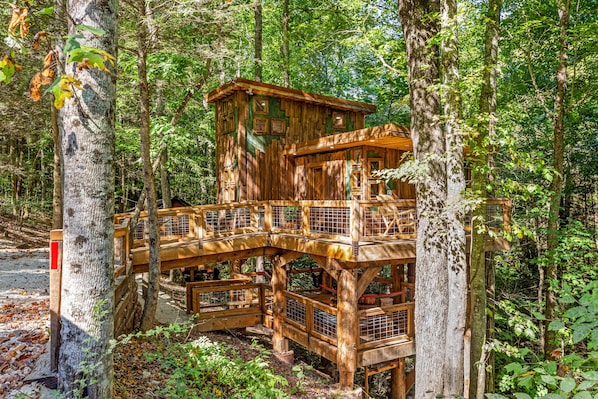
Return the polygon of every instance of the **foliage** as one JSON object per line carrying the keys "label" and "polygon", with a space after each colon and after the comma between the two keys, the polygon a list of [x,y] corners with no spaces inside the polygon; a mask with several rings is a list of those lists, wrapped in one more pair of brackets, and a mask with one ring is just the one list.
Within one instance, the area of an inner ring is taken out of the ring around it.
{"label": "foliage", "polygon": [[[515,392],[514,396],[518,399],[537,398],[591,398],[598,394],[598,266],[594,236],[578,222],[572,221],[561,231],[559,244],[553,254],[561,267],[560,279],[551,283],[559,298],[559,318],[549,322],[549,329],[558,332],[561,349],[553,353],[555,360],[543,360],[540,348],[536,346],[538,330],[537,321],[543,319],[542,312],[534,311],[537,307],[532,298],[520,296],[501,300],[496,318],[499,339],[515,344],[523,349],[501,347],[496,348],[500,373],[497,387],[503,392]],[[489,398],[500,398],[505,396],[499,395],[488,395]],[[499,268],[499,276],[508,270]],[[508,279],[517,279],[513,275]],[[543,262],[543,255],[538,262]],[[522,293],[521,289],[514,292]]]}
{"label": "foliage", "polygon": [[191,342],[183,344],[176,344],[171,347],[170,354],[163,359],[165,369],[170,373],[170,377],[165,387],[160,391],[160,395],[168,397],[189,397],[190,394],[200,398],[245,398],[249,397],[258,398],[282,398],[286,395],[280,387],[288,385],[287,380],[272,373],[263,357],[269,356],[267,352],[263,350],[262,355],[248,361],[244,361],[231,349],[221,344],[214,343],[205,337],[201,337]]}
{"label": "foliage", "polygon": [[[113,343],[121,348],[132,342],[136,348],[145,341],[156,343],[152,346],[147,346],[148,350],[141,353],[145,360],[158,365],[158,371],[164,383],[155,389],[160,397],[179,398],[273,398],[283,398],[287,396],[283,389],[289,384],[284,377],[274,374],[266,361],[269,355],[267,351],[255,344],[252,346],[259,354],[249,361],[244,360],[231,348],[222,343],[214,342],[203,335],[191,340],[194,321],[190,320],[182,324],[172,324],[166,327],[159,326],[147,332],[126,335]],[[132,350],[136,354],[138,350]],[[301,369],[295,372],[301,373]]]}

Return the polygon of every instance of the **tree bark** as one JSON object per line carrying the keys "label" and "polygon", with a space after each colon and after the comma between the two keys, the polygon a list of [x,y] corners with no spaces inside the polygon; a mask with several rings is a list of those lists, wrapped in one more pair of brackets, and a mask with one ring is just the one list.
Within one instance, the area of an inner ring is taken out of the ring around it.
{"label": "tree bark", "polygon": [[[567,85],[568,36],[568,31],[570,19],[570,0],[558,0],[558,10],[560,30],[559,39],[559,53],[557,75],[557,85],[554,105],[553,122],[553,160],[554,174],[551,186],[550,208],[549,212],[547,246],[548,256],[552,257],[554,250],[558,247],[559,217],[560,205],[563,189],[564,136],[565,100]],[[556,332],[548,329],[549,323],[554,319],[557,306],[557,301],[555,289],[559,276],[556,260],[552,259],[546,266],[546,283],[545,336],[545,343],[544,352],[547,357],[552,357],[553,350],[557,349]]]}
{"label": "tree bark", "polygon": [[[62,194],[63,190],[62,169],[62,162],[61,141],[63,126],[61,119],[61,111],[54,107],[52,98],[51,107],[51,114],[53,145],[54,150],[53,159],[53,190],[52,207],[53,211],[52,220],[52,229],[61,229],[63,225],[63,199]],[[63,64],[64,60],[63,51],[64,46],[63,43],[64,29],[67,25],[66,14],[66,6],[64,0],[54,0],[55,26],[57,32],[54,36],[54,53],[58,60],[55,67],[55,75],[58,76],[63,73]]]}
{"label": "tree bark", "polygon": [[50,104],[51,110],[52,132],[54,153],[53,156],[53,176],[52,221],[52,229],[61,229],[63,225],[63,199],[62,194],[63,190],[62,173],[62,160],[60,148],[61,146],[61,137],[58,117],[59,119],[59,113],[53,104]]}
{"label": "tree bark", "polygon": [[446,210],[447,224],[448,306],[444,378],[444,397],[462,396],[464,391],[464,344],[467,313],[467,283],[466,238],[464,224],[464,212],[462,195],[465,189],[463,134],[461,128],[461,102],[459,86],[459,64],[457,26],[457,0],[441,0],[441,47],[443,72],[444,128],[446,141],[447,161],[447,205]]}
{"label": "tree bark", "polygon": [[[109,349],[109,340],[113,338],[114,252],[114,137],[116,82],[116,71],[106,72],[90,69],[77,70],[77,65],[69,64],[66,71],[82,82],[84,90],[78,92],[74,100],[66,103],[62,111],[64,131],[61,143],[64,157],[64,221],[61,308],[61,342],[58,367],[59,385],[68,397],[75,397],[77,389],[83,397],[102,399],[112,396],[113,362]],[[69,34],[77,33],[74,22],[106,31],[100,38],[89,32],[82,32],[81,44],[98,48],[116,56],[117,30],[117,2],[113,0],[75,0],[68,3],[69,25]]]}
{"label": "tree bark", "polygon": [[255,26],[255,32],[254,43],[255,47],[254,62],[254,79],[257,81],[262,81],[263,76],[262,69],[262,64],[263,60],[262,56],[263,42],[262,37],[263,33],[262,24],[262,0],[256,0],[254,8]]}
{"label": "tree bark", "polygon": [[439,119],[440,111],[440,96],[436,88],[439,82],[439,71],[438,46],[431,41],[439,32],[438,18],[433,16],[440,12],[439,1],[409,0],[399,0],[399,14],[406,44],[410,94],[411,128],[415,160],[423,166],[424,171],[416,182],[418,227],[417,232],[416,288],[417,298],[415,311],[416,357],[416,398],[433,398],[444,393],[444,371],[448,305],[446,224],[443,215],[447,196],[446,184],[445,141]]}
{"label": "tree bark", "polygon": [[149,277],[147,282],[148,286],[144,300],[144,305],[140,329],[146,331],[152,328],[154,324],[157,307],[160,282],[160,248],[159,225],[157,205],[156,185],[150,155],[150,132],[149,87],[147,77],[147,45],[149,38],[148,27],[145,20],[146,14],[146,0],[138,0],[138,11],[140,15],[138,23],[138,71],[140,102],[140,132],[141,146],[140,150],[142,158],[144,178],[144,184],[146,195],[148,215],[149,241]]}
{"label": "tree bark", "polygon": [[290,78],[290,40],[289,21],[290,17],[289,6],[289,0],[283,0],[283,5],[281,26],[282,42],[281,46],[282,66],[282,71],[283,85],[286,87],[290,87],[291,83]]}
{"label": "tree bark", "polygon": [[488,149],[486,143],[489,137],[494,136],[496,121],[496,83],[498,50],[500,29],[500,15],[502,0],[489,0],[486,21],[484,49],[484,65],[481,90],[479,102],[480,116],[472,168],[472,189],[475,195],[480,196],[484,201],[474,210],[472,217],[470,267],[470,296],[469,300],[470,312],[471,345],[470,362],[470,381],[469,398],[478,398],[478,367],[476,363],[480,360],[486,340],[487,332],[487,318],[486,313],[487,305],[485,248],[486,236],[486,204],[489,164]]}

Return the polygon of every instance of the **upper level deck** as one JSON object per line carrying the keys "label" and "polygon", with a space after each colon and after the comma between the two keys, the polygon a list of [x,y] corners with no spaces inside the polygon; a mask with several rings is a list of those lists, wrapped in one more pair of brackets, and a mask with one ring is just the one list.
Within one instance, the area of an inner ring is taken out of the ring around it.
{"label": "upper level deck", "polygon": [[[161,262],[163,271],[181,267],[292,252],[309,255],[315,259],[334,259],[342,269],[414,262],[415,257],[417,222],[414,200],[370,201],[347,201],[266,201],[197,206],[159,210],[161,243]],[[135,240],[132,251],[133,267],[136,272],[146,271],[149,257],[147,241],[147,214],[142,214],[136,227],[132,231]],[[491,199],[487,205],[488,228],[496,231],[509,227],[510,220],[510,201],[503,199]],[[488,239],[487,250],[506,249],[509,243],[498,237]],[[114,217],[117,225],[128,222],[130,214],[121,214]]]}

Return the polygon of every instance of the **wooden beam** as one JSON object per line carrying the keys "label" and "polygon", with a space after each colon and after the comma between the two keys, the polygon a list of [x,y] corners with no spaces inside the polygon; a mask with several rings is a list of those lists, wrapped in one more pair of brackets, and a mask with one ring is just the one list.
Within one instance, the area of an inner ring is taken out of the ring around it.
{"label": "wooden beam", "polygon": [[354,270],[340,270],[337,282],[338,287],[337,300],[338,311],[337,312],[337,362],[339,373],[339,379],[340,389],[345,391],[353,389],[354,379],[354,374],[357,368],[357,344],[359,323],[357,319],[358,310],[357,299],[357,272]]}
{"label": "wooden beam", "polygon": [[272,338],[273,352],[282,354],[289,351],[288,341],[284,336],[284,318],[286,305],[286,301],[284,295],[284,291],[286,291],[287,273],[280,256],[274,256],[272,259],[272,282],[271,280],[273,295],[273,334]]}
{"label": "wooden beam", "polygon": [[405,363],[405,358],[399,358],[397,367],[396,367],[391,370],[391,399],[405,399],[407,391],[406,388]]}
{"label": "wooden beam", "polygon": [[371,282],[376,276],[382,267],[378,265],[378,267],[367,268],[363,274],[359,278],[357,286],[357,296],[358,298],[362,296]]}
{"label": "wooden beam", "polygon": [[288,251],[277,251],[271,258],[275,257],[279,258],[275,261],[278,262],[282,266],[286,265],[292,261],[297,259],[304,255],[304,254],[300,252]]}
{"label": "wooden beam", "polygon": [[334,278],[334,280],[338,280],[339,271],[343,269],[342,268],[339,263],[339,262],[333,259],[321,256],[309,254],[309,256],[317,262],[328,274]]}

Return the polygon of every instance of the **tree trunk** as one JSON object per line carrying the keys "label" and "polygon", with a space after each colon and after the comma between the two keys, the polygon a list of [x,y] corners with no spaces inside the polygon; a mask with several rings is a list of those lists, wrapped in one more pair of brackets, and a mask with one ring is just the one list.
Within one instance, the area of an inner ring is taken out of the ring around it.
{"label": "tree trunk", "polygon": [[[53,192],[52,207],[53,211],[52,222],[52,229],[61,229],[63,225],[63,201],[62,156],[60,149],[62,137],[63,125],[61,119],[61,111],[55,108],[52,100],[51,109],[52,132],[54,153],[53,158]],[[63,29],[67,26],[66,13],[66,6],[64,0],[54,0],[55,19],[54,17],[56,33],[53,38],[55,55],[60,59],[56,64],[55,71],[56,76],[62,75],[63,71],[62,65],[64,61],[63,48],[63,38],[64,34]]]}
{"label": "tree trunk", "polygon": [[142,158],[144,178],[144,184],[146,195],[148,215],[149,241],[149,270],[148,287],[144,300],[144,306],[141,323],[141,330],[146,331],[152,328],[154,324],[157,307],[160,282],[160,243],[157,204],[156,185],[150,155],[150,123],[149,100],[149,88],[147,78],[147,45],[149,38],[149,34],[145,19],[146,15],[146,0],[138,0],[138,11],[140,15],[138,22],[138,71],[140,102],[140,132],[141,146],[140,150]]}
{"label": "tree trunk", "polygon": [[162,158],[160,165],[160,180],[162,193],[163,209],[172,208],[172,196],[169,181],[169,175],[167,166],[168,158],[168,147],[165,142],[163,145],[163,150],[161,154]]}
{"label": "tree trunk", "polygon": [[472,175],[472,189],[475,195],[480,196],[483,200],[479,207],[475,209],[472,215],[470,267],[470,296],[469,300],[470,312],[471,345],[470,362],[470,383],[469,398],[475,398],[479,396],[477,391],[478,369],[476,363],[481,357],[488,333],[486,312],[487,306],[485,246],[486,238],[486,203],[489,167],[488,149],[486,143],[489,137],[494,136],[496,120],[496,82],[500,19],[502,0],[489,0],[486,21],[484,49],[484,65],[481,90],[479,102],[480,117],[473,160]]}
{"label": "tree trunk", "polygon": [[263,76],[262,75],[262,49],[263,45],[262,36],[262,0],[256,0],[254,8],[255,26],[255,32],[254,43],[255,47],[254,62],[254,79],[257,81],[262,81]]}
{"label": "tree trunk", "polygon": [[63,190],[62,183],[62,163],[60,147],[61,136],[58,119],[59,117],[59,113],[52,103],[51,105],[52,132],[54,153],[53,156],[53,191],[52,208],[53,212],[52,217],[52,229],[61,229],[63,225],[63,201],[62,194]]}
{"label": "tree trunk", "polygon": [[282,66],[282,71],[283,85],[286,87],[290,87],[291,83],[290,78],[290,52],[289,48],[290,44],[289,23],[290,16],[289,9],[289,0],[283,0],[283,5],[281,26],[282,42],[281,46]]}
{"label": "tree trunk", "polygon": [[447,162],[447,240],[448,306],[445,361],[444,397],[463,396],[464,388],[464,344],[467,313],[467,283],[466,238],[464,224],[463,193],[465,189],[465,181],[462,131],[460,126],[461,114],[461,103],[459,85],[459,66],[457,24],[457,0],[441,0],[441,37],[444,92],[443,91],[444,109],[444,127],[446,140]]}
{"label": "tree trunk", "polygon": [[[110,341],[113,337],[114,255],[114,136],[116,81],[115,68],[109,73],[91,69],[78,70],[76,64],[69,64],[66,71],[80,81],[85,89],[77,94],[74,101],[67,101],[61,114],[65,133],[62,138],[62,150],[64,157],[64,219],[61,304],[61,342],[58,367],[59,385],[68,397],[78,397],[76,391],[89,398],[103,399],[112,396],[113,370],[112,357],[108,350]],[[75,0],[68,3],[69,25],[69,34],[77,33],[74,21],[107,32],[99,38],[89,32],[82,32],[81,44],[98,48],[116,56],[117,28],[117,2],[113,0]]]}
{"label": "tree trunk", "polygon": [[[565,106],[565,99],[567,88],[568,31],[570,18],[570,0],[558,0],[558,11],[560,28],[559,41],[559,54],[557,76],[557,85],[554,105],[553,122],[553,166],[555,171],[552,182],[549,214],[547,243],[548,255],[552,256],[558,245],[559,221],[560,204],[563,190],[564,132]],[[554,319],[557,306],[557,300],[554,288],[559,277],[558,272],[558,265],[554,259],[546,265],[546,284],[545,333],[545,343],[544,352],[547,357],[553,357],[552,353],[557,347],[556,332],[548,329],[549,323]]]}
{"label": "tree trunk", "polygon": [[431,41],[439,32],[438,19],[432,15],[440,12],[438,1],[411,0],[399,0],[399,14],[406,43],[409,78],[411,121],[411,133],[414,149],[415,160],[425,166],[425,172],[416,181],[418,227],[417,232],[416,288],[417,298],[415,311],[416,357],[416,398],[433,398],[444,393],[444,368],[448,305],[446,224],[443,215],[447,196],[446,183],[445,142],[439,119],[440,111],[440,97],[437,89],[439,74],[438,47]]}

